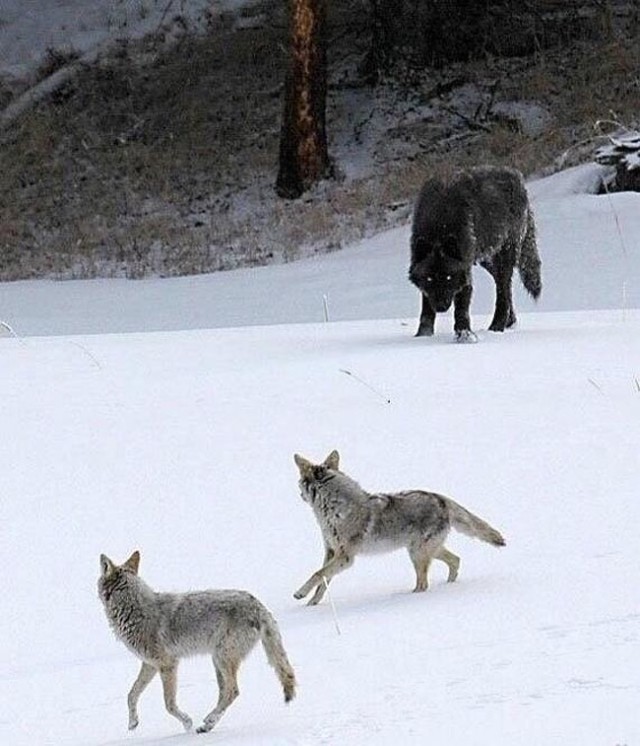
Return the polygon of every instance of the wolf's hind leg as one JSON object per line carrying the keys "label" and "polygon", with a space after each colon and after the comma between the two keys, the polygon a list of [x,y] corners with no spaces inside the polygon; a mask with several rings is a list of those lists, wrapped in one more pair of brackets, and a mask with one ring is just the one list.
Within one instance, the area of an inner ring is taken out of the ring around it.
{"label": "wolf's hind leg", "polygon": [[354,559],[354,555],[348,555],[342,552],[337,552],[332,559],[310,577],[294,594],[294,598],[301,599],[308,595],[316,587],[316,591],[308,605],[316,605],[322,598],[326,589],[325,580],[327,585],[333,577],[353,564]]}
{"label": "wolf's hind leg", "polygon": [[139,674],[131,688],[128,695],[128,701],[129,721],[128,726],[129,730],[135,729],[139,722],[137,710],[137,704],[141,694],[157,673],[157,669],[153,666],[143,661]]}
{"label": "wolf's hind leg", "polygon": [[457,579],[460,563],[460,559],[458,556],[446,549],[443,545],[434,556],[437,559],[447,564],[449,570],[447,582],[452,583]]}
{"label": "wolf's hind leg", "polygon": [[190,730],[192,726],[192,721],[190,717],[179,709],[176,703],[177,679],[177,672],[178,662],[175,661],[168,665],[165,665],[160,668],[160,674],[162,682],[165,705],[167,711],[181,722],[186,731]]}
{"label": "wolf's hind leg", "polygon": [[214,657],[213,661],[215,669],[219,691],[218,701],[214,709],[205,717],[202,725],[197,728],[197,733],[204,733],[208,732],[214,728],[226,710],[239,695],[239,690],[237,680],[237,675],[239,662],[232,662],[229,660],[216,660]]}
{"label": "wolf's hind leg", "polygon": [[491,260],[482,262],[481,265],[493,276],[496,288],[495,312],[489,328],[490,331],[502,332],[507,328],[515,325],[517,321],[512,298],[512,278],[516,260],[515,246],[510,242],[508,242]]}

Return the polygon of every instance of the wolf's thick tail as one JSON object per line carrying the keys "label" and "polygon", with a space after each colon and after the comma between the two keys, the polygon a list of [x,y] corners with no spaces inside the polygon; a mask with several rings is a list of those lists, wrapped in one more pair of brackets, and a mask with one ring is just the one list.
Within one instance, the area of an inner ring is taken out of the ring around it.
{"label": "wolf's thick tail", "polygon": [[527,211],[527,220],[525,232],[518,260],[518,269],[523,285],[530,295],[535,299],[539,297],[542,289],[541,266],[541,260],[537,248],[536,233],[534,217],[530,206]]}
{"label": "wolf's thick tail", "polygon": [[263,607],[260,633],[262,642],[268,661],[274,669],[283,688],[285,702],[291,701],[295,696],[296,681],[294,671],[288,659],[276,620],[268,610]]}
{"label": "wolf's thick tail", "polygon": [[505,540],[499,531],[451,499],[445,497],[448,508],[451,525],[458,531],[467,535],[496,546],[506,546]]}

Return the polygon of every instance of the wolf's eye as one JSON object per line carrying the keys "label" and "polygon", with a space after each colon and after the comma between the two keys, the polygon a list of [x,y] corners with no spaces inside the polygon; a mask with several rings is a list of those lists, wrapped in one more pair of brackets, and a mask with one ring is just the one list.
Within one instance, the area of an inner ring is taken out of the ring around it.
{"label": "wolf's eye", "polygon": [[447,281],[451,281],[452,280],[452,276],[451,275],[447,275],[446,278]]}
{"label": "wolf's eye", "polygon": [[434,279],[430,276],[427,276],[426,279],[427,282],[431,283],[433,280]]}

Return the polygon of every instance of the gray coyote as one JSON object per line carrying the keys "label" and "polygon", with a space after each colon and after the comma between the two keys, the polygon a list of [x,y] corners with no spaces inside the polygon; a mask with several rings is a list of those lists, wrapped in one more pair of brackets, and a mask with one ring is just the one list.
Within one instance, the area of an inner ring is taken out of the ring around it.
{"label": "gray coyote", "polygon": [[428,570],[432,559],[440,559],[449,567],[448,583],[456,580],[460,561],[457,556],[445,548],[444,543],[451,528],[496,546],[505,546],[505,540],[498,531],[450,498],[431,492],[413,490],[389,494],[369,494],[354,480],[339,470],[339,454],[334,449],[322,464],[316,465],[296,453],[294,459],[300,473],[299,486],[302,499],[311,506],[322,533],[325,549],[324,565],[308,579],[294,594],[294,598],[301,599],[316,589],[308,604],[315,605],[321,600],[332,577],[351,566],[357,554],[369,554],[389,552],[401,548],[407,548],[416,573],[415,593],[428,589]]}
{"label": "gray coyote", "polygon": [[295,676],[284,649],[276,621],[264,605],[249,593],[239,590],[212,590],[182,593],[161,593],[153,591],[138,575],[140,556],[136,550],[124,564],[118,566],[104,555],[100,556],[101,574],[98,581],[98,591],[110,625],[116,636],[143,662],[139,674],[128,695],[129,729],[134,729],[138,724],[137,703],[140,695],[158,671],[162,681],[165,705],[168,712],[179,720],[187,731],[191,729],[193,720],[176,705],[178,659],[201,654],[211,654],[219,688],[218,702],[196,731],[203,733],[211,730],[238,695],[237,673],[242,662],[260,639],[269,662],[275,670],[284,691],[285,703],[295,696]]}

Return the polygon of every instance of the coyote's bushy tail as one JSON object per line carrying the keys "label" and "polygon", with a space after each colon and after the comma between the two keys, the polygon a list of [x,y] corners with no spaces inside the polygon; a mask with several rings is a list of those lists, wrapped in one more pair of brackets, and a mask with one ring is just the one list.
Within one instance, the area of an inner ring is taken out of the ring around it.
{"label": "coyote's bushy tail", "polygon": [[295,695],[296,680],[294,671],[288,659],[276,621],[268,610],[264,607],[261,622],[261,640],[269,663],[274,668],[283,688],[285,702],[291,701]]}
{"label": "coyote's bushy tail", "polygon": [[525,288],[531,296],[535,299],[539,297],[542,289],[541,268],[541,262],[537,247],[535,224],[533,214],[530,207],[527,212],[527,223],[525,235],[522,242],[520,253],[518,259],[518,268],[521,280]]}
{"label": "coyote's bushy tail", "polygon": [[500,532],[478,517],[451,499],[446,497],[451,525],[458,531],[467,535],[497,546],[505,546],[506,542]]}

